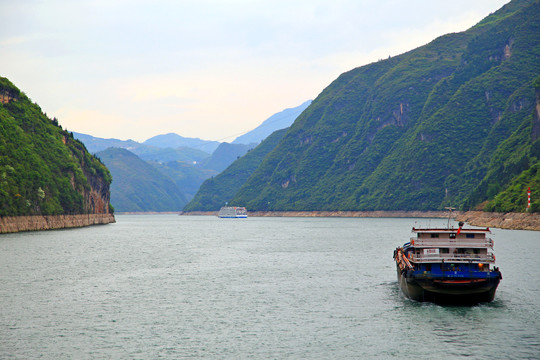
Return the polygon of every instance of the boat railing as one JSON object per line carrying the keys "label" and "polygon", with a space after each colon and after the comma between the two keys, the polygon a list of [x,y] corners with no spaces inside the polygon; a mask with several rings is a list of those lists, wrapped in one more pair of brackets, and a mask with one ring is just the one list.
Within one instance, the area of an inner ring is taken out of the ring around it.
{"label": "boat railing", "polygon": [[430,238],[426,239],[412,238],[410,240],[411,245],[415,247],[447,247],[470,248],[488,248],[493,249],[494,243],[491,238],[481,239],[468,239],[460,238],[456,239],[444,238]]}
{"label": "boat railing", "polygon": [[440,261],[449,262],[486,262],[493,263],[495,262],[495,258],[494,254],[490,253],[484,254],[421,254],[417,255],[417,254],[410,253],[410,260],[417,263],[436,262],[442,262]]}

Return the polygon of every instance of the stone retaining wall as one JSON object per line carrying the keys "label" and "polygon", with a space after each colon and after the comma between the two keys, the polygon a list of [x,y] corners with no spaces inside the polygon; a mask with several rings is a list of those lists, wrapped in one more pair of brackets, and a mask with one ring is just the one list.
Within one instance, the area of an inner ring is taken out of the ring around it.
{"label": "stone retaining wall", "polygon": [[0,233],[12,233],[26,231],[31,231],[46,230],[68,228],[81,227],[93,225],[114,223],[115,221],[114,215],[110,214],[86,214],[82,215],[60,215],[38,216],[27,216],[5,217],[0,217]]}

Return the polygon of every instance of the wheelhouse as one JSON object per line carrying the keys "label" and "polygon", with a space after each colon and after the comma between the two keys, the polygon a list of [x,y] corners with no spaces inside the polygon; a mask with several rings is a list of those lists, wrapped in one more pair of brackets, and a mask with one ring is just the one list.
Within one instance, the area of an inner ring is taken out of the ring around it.
{"label": "wheelhouse", "polygon": [[416,271],[436,272],[441,271],[465,271],[486,272],[490,272],[490,265],[495,262],[495,256],[492,251],[494,243],[492,239],[487,235],[491,233],[490,228],[476,229],[432,229],[421,229],[413,228],[412,231],[415,235],[410,238],[410,243],[403,247],[404,253],[407,258]]}

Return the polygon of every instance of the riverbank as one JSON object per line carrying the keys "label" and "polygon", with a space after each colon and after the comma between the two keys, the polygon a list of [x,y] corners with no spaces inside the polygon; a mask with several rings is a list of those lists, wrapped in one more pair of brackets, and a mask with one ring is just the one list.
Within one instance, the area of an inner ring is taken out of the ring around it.
{"label": "riverbank", "polygon": [[104,224],[115,223],[114,215],[110,214],[85,214],[83,215],[60,215],[38,216],[27,216],[5,217],[0,217],[0,233],[13,233],[27,231],[33,231],[72,228]]}
{"label": "riverbank", "polygon": [[[438,211],[248,211],[248,215],[251,217],[367,217],[390,218],[448,218],[448,212]],[[216,211],[210,211],[206,212],[202,211],[195,211],[191,212],[181,212],[180,215],[211,216],[217,216],[218,212]]]}
{"label": "riverbank", "polygon": [[[533,230],[540,231],[540,214],[535,213],[531,214],[527,213],[495,213],[476,211],[463,212],[455,211],[451,216],[457,221],[462,221],[474,226],[489,227],[518,230]],[[448,211],[248,211],[249,217],[362,217],[393,218],[448,218]],[[217,211],[212,212],[191,212],[179,213],[182,215],[217,216]]]}
{"label": "riverbank", "polygon": [[456,221],[462,221],[475,226],[492,227],[497,228],[517,230],[531,230],[540,231],[540,213],[499,213],[476,211],[470,211],[468,212],[460,213],[455,217]]}

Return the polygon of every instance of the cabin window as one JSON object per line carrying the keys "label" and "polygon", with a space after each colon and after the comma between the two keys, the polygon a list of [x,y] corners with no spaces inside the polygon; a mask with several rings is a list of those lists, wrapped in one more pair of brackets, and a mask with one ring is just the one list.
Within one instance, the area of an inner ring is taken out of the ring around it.
{"label": "cabin window", "polygon": [[450,233],[449,236],[450,239],[455,239],[456,238],[456,234],[454,233]]}
{"label": "cabin window", "polygon": [[466,238],[475,238],[475,234],[466,234]]}
{"label": "cabin window", "polygon": [[447,248],[440,248],[439,250],[441,254],[447,254],[449,253],[449,249]]}
{"label": "cabin window", "polygon": [[431,238],[439,238],[439,234],[432,233],[431,236]]}

